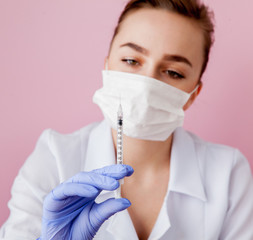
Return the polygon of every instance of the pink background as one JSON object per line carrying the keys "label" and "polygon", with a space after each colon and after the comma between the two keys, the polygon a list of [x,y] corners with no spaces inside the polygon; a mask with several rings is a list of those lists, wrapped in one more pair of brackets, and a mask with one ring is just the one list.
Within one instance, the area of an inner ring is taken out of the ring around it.
{"label": "pink background", "polygon": [[[102,85],[101,72],[111,36],[118,16],[124,5],[125,0],[77,0],[73,1],[59,0],[6,0],[0,2],[0,160],[0,226],[4,222],[9,213],[7,203],[10,197],[10,188],[19,169],[32,151],[39,136],[44,129],[51,128],[63,133],[69,133],[80,128],[88,123],[102,119],[101,111],[92,102],[93,92]],[[252,18],[253,0],[241,0],[239,4],[236,0],[225,1],[215,0],[207,0],[207,2],[216,13],[216,42],[212,52],[209,66],[204,78],[204,88],[198,100],[186,114],[185,127],[207,140],[229,145],[239,148],[248,159],[253,170],[253,149],[252,145],[253,127],[253,99],[252,95],[253,87],[253,37]]]}

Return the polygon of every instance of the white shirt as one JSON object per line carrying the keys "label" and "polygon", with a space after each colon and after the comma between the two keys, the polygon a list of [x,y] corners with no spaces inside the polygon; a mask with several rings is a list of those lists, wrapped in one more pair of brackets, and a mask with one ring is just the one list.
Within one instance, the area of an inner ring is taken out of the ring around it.
{"label": "white shirt", "polygon": [[[170,178],[166,195],[157,220],[149,238],[153,240],[157,239],[168,240],[214,240],[218,239],[225,240],[253,240],[253,185],[252,176],[248,162],[238,150],[230,147],[206,142],[179,127],[174,133],[170,167]],[[63,135],[49,129],[44,131],[40,137],[34,150],[21,169],[12,187],[12,197],[9,202],[10,216],[0,230],[0,239],[11,240],[33,240],[40,236],[43,199],[51,190],[80,171],[88,171],[115,163],[115,156],[110,126],[104,121],[100,123],[94,123],[71,134]],[[94,239],[117,240],[134,240],[138,238],[132,222],[127,210],[113,216],[102,225]],[[100,202],[114,196],[113,192],[103,191],[95,201]]]}

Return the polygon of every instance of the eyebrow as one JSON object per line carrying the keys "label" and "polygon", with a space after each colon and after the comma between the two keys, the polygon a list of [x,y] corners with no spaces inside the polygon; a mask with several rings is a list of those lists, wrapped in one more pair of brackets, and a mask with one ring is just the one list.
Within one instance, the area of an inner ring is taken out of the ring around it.
{"label": "eyebrow", "polygon": [[[178,55],[173,55],[168,54],[164,55],[164,60],[168,61],[181,62],[185,63],[191,67],[192,67],[192,65],[190,61],[186,58],[182,56]],[[149,51],[146,49],[134,43],[130,42],[120,45],[120,47],[129,47],[140,53],[141,53],[147,56],[148,54],[149,56]]]}

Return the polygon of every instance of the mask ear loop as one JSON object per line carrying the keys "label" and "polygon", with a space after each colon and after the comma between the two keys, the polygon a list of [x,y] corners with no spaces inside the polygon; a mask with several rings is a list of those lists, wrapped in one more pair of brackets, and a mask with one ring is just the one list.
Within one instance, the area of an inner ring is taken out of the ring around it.
{"label": "mask ear loop", "polygon": [[193,91],[192,91],[188,94],[192,95],[199,87],[199,84],[197,84]]}
{"label": "mask ear loop", "polygon": [[106,58],[105,69],[106,70],[108,70],[108,58]]}

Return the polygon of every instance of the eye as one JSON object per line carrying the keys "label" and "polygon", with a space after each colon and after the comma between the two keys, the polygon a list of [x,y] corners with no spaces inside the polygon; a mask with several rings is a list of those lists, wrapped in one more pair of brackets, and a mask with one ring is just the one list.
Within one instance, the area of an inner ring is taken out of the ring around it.
{"label": "eye", "polygon": [[133,59],[122,59],[122,61],[129,65],[134,66],[135,66],[139,65],[139,62]]}
{"label": "eye", "polygon": [[172,70],[167,70],[165,71],[168,76],[174,79],[181,79],[186,78],[184,76]]}

